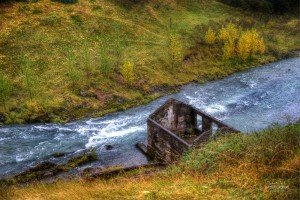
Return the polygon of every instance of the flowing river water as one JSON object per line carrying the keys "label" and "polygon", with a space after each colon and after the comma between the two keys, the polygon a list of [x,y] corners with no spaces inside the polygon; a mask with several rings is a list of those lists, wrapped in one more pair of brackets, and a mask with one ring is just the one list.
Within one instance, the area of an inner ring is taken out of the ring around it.
{"label": "flowing river water", "polygon": [[[147,158],[134,146],[138,142],[146,143],[147,137],[146,117],[171,97],[183,101],[208,113],[234,127],[242,131],[250,133],[254,131],[263,129],[275,123],[284,124],[300,119],[300,57],[280,61],[233,75],[224,79],[200,84],[190,84],[182,87],[179,93],[160,98],[146,105],[111,114],[98,118],[85,119],[65,124],[45,124],[13,125],[0,127],[0,179],[27,169],[42,161],[49,160],[56,163],[64,162],[69,158],[89,148],[95,148],[100,160],[87,166],[133,166],[147,163]],[[62,151],[66,155],[58,159],[50,155]],[[107,145],[112,145],[112,149],[108,150]]]}

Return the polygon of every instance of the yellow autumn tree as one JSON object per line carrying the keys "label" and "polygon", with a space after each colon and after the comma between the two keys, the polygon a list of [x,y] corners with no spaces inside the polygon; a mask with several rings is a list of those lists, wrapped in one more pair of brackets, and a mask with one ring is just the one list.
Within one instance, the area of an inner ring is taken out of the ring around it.
{"label": "yellow autumn tree", "polygon": [[237,52],[239,56],[242,60],[246,60],[251,55],[252,49],[252,35],[251,31],[247,30],[248,31],[243,32],[240,38],[239,39],[237,46]]}
{"label": "yellow autumn tree", "polygon": [[254,29],[250,30],[248,30],[242,33],[242,34],[238,42],[237,48],[237,52],[240,58],[244,60],[245,60],[253,55],[258,54],[263,54],[265,51],[265,46],[264,41],[262,37],[260,37],[259,33]]}
{"label": "yellow autumn tree", "polygon": [[210,28],[209,28],[205,35],[205,41],[207,44],[211,44],[215,43],[216,39],[216,35],[214,31]]}
{"label": "yellow autumn tree", "polygon": [[260,37],[259,32],[258,34],[257,30],[253,29],[249,32],[251,32],[251,45],[252,43],[251,52],[253,54],[263,54],[265,52],[265,48],[264,41],[262,37]]}
{"label": "yellow autumn tree", "polygon": [[132,61],[127,61],[129,60],[125,61],[121,69],[121,73],[124,79],[127,83],[132,84],[134,82],[135,78],[134,69],[134,65]]}
{"label": "yellow autumn tree", "polygon": [[223,59],[227,60],[234,57],[235,51],[235,43],[231,41],[227,41],[227,43],[226,41],[223,47]]}
{"label": "yellow autumn tree", "polygon": [[238,29],[234,24],[230,23],[228,24],[227,25],[227,26],[221,28],[219,32],[219,39],[225,43],[226,42],[235,42],[235,41],[238,37]]}
{"label": "yellow autumn tree", "polygon": [[226,28],[227,27],[222,27],[219,32],[219,39],[224,42],[228,40],[229,36],[229,34]]}

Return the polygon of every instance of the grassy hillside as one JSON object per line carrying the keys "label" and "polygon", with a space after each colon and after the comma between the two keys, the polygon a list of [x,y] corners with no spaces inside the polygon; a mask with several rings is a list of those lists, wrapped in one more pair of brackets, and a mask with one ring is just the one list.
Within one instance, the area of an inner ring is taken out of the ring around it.
{"label": "grassy hillside", "polygon": [[154,169],[140,170],[133,171],[108,180],[102,180],[98,179],[93,181],[79,180],[59,181],[53,184],[45,184],[39,183],[23,187],[16,186],[9,188],[1,188],[0,195],[5,199],[20,199],[24,200],[45,199],[181,199],[183,200],[190,199],[286,199],[292,200],[299,198],[300,146],[300,123],[284,127],[275,127],[271,129],[249,135],[237,134],[227,135],[211,141],[207,145],[201,149],[195,149],[182,158],[182,161],[163,170]]}
{"label": "grassy hillside", "polygon": [[[169,0],[143,1],[139,3],[127,4],[131,1],[96,0],[81,0],[73,4],[63,4],[58,1],[41,0],[34,2],[1,3],[0,8],[0,123],[13,123],[63,121],[86,116],[97,116],[147,102],[167,92],[173,91],[174,87],[193,81],[200,82],[223,77],[240,70],[279,59],[287,55],[292,50],[299,48],[300,40],[298,26],[300,21],[295,17],[287,15],[279,16],[265,15],[261,13],[252,14],[215,1],[197,1],[191,0],[181,1]],[[206,44],[203,39],[208,28],[212,28],[215,32],[230,22],[237,25],[240,30],[255,28],[264,39],[266,46],[266,52],[262,55],[252,57],[244,61],[234,58],[227,61],[222,58],[222,44],[218,42],[212,45]],[[174,67],[172,56],[173,50],[179,57],[179,64]],[[169,44],[175,36],[174,46]]]}

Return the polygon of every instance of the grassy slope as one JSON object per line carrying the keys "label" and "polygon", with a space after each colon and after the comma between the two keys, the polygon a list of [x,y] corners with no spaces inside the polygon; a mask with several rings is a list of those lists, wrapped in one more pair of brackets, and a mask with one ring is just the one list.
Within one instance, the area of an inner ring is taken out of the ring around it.
{"label": "grassy slope", "polygon": [[[285,16],[268,16],[246,13],[214,1],[207,3],[185,3],[179,4],[172,0],[166,1],[151,1],[142,5],[138,4],[130,8],[121,5],[108,0],[80,1],[72,6],[46,0],[41,0],[36,3],[24,3],[20,2],[7,5],[0,5],[0,72],[6,74],[14,86],[14,92],[4,107],[0,105],[0,118],[7,123],[19,123],[39,121],[62,121],[90,115],[98,116],[105,113],[144,103],[165,93],[165,88],[181,85],[192,81],[201,82],[225,76],[252,66],[273,61],[280,58],[290,51],[299,48],[299,35],[296,18]],[[246,28],[256,28],[262,33],[267,43],[268,51],[264,56],[242,63],[232,61],[226,62],[222,60],[220,46],[207,46],[201,42],[208,25],[216,28],[231,21]],[[176,69],[171,69],[167,46],[170,20],[172,17],[172,32],[179,34],[184,45],[184,52],[186,56],[183,66]],[[125,84],[119,72],[120,67],[125,60],[131,60],[135,63],[136,82],[132,85]],[[31,93],[26,89],[22,75],[22,66],[29,66],[32,81],[35,85],[30,88]],[[70,80],[69,75],[73,73],[80,79],[74,81]]]}
{"label": "grassy slope", "polygon": [[2,190],[2,194],[4,198],[18,199],[26,200],[41,199],[184,199],[292,199],[297,199],[299,194],[300,150],[300,123],[283,127],[275,127],[271,129],[249,135],[235,134],[221,137],[216,140],[210,142],[202,149],[197,149],[187,154],[179,164],[171,166],[164,170],[154,171],[146,173],[142,170],[134,171],[109,180],[98,180],[92,181],[78,180],[62,181],[52,184],[39,184],[23,187],[14,187]]}

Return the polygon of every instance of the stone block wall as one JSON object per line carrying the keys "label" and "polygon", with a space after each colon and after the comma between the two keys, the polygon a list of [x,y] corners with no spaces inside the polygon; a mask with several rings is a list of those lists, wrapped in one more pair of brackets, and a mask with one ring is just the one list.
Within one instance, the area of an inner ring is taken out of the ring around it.
{"label": "stone block wall", "polygon": [[183,137],[189,135],[194,134],[194,130],[197,122],[196,121],[195,115],[193,109],[185,104],[182,103],[173,99],[170,99],[167,103],[153,114],[151,118],[166,128],[180,137]]}
{"label": "stone block wall", "polygon": [[148,138],[147,153],[152,157],[162,162],[170,163],[179,159],[179,157],[191,147],[191,145],[167,129],[160,127],[158,123],[151,119],[148,119],[147,123],[148,129]]}
{"label": "stone block wall", "polygon": [[[169,163],[177,161],[179,157],[192,147],[198,147],[205,143],[213,134],[213,126],[217,126],[217,130],[223,133],[230,132],[238,132],[237,130],[227,125],[213,117],[189,105],[174,99],[170,99],[152,114],[149,117],[147,121],[148,131],[148,137],[147,154],[162,162]],[[201,123],[196,121],[198,117],[201,118]]]}

